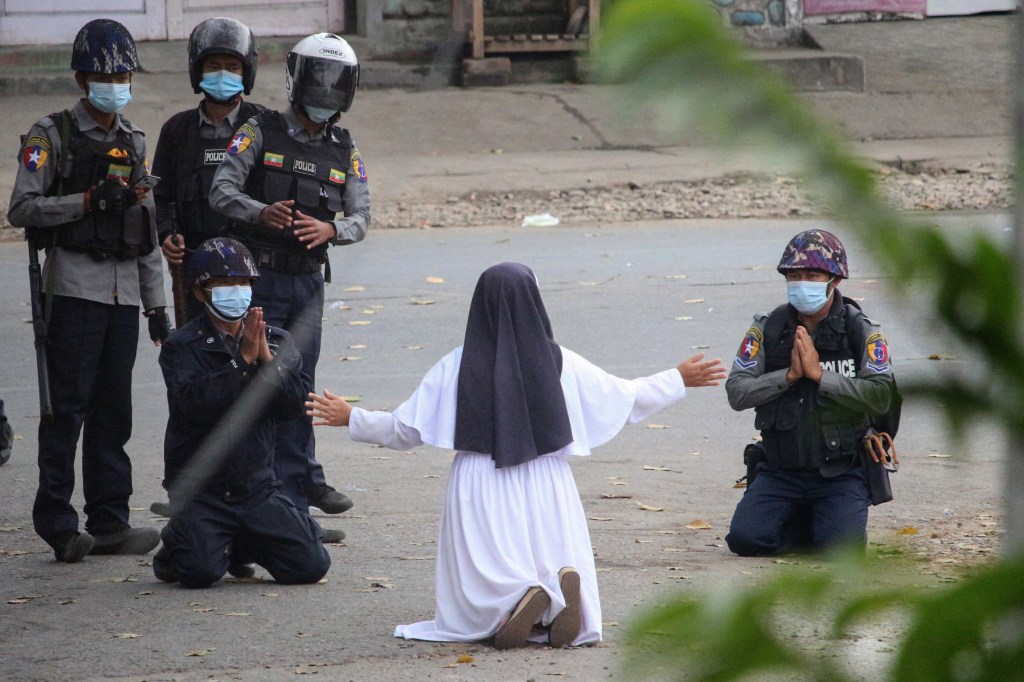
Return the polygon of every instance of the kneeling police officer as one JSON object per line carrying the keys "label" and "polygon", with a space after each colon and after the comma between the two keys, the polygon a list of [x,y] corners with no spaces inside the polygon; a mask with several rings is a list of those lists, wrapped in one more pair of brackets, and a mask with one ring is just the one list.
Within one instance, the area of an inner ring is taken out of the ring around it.
{"label": "kneeling police officer", "polygon": [[191,256],[192,292],[207,313],[171,333],[160,352],[160,364],[167,388],[169,415],[165,441],[165,478],[173,513],[162,533],[163,546],[152,561],[156,578],[194,588],[210,586],[227,572],[243,578],[255,573],[249,562],[264,566],[278,583],[316,583],[327,573],[331,560],[323,545],[321,531],[304,506],[298,507],[282,493],[274,471],[275,432],[279,424],[303,416],[307,388],[301,372],[301,358],[288,331],[266,325],[261,307],[250,307],[253,283],[261,276],[247,247],[232,239],[220,237],[203,242]]}

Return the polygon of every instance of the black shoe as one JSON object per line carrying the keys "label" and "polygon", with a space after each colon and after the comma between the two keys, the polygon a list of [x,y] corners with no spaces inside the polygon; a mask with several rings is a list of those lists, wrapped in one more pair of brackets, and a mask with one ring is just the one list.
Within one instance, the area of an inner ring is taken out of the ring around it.
{"label": "black shoe", "polygon": [[156,515],[168,518],[172,516],[172,506],[170,502],[165,502],[159,501],[151,504],[150,509],[151,512]]}
{"label": "black shoe", "polygon": [[344,531],[337,529],[331,529],[321,528],[322,532],[322,539],[323,543],[339,543],[345,540],[346,535]]}
{"label": "black shoe", "polygon": [[12,446],[14,437],[12,428],[6,418],[0,419],[0,466],[6,463],[11,457]]}
{"label": "black shoe", "polygon": [[169,558],[164,556],[164,551],[162,550],[153,556],[152,565],[155,577],[163,582],[174,583],[178,581],[178,575],[173,567]]}
{"label": "black shoe", "polygon": [[228,573],[234,577],[242,579],[253,578],[256,572],[256,565],[253,563],[231,563],[228,568]]}
{"label": "black shoe", "polygon": [[311,490],[309,494],[309,504],[328,514],[340,514],[352,508],[353,502],[349,497],[330,486],[326,485],[321,485]]}
{"label": "black shoe", "polygon": [[73,531],[67,531],[58,535],[52,544],[54,548],[55,557],[58,562],[75,563],[80,561],[93,550],[96,541],[90,534]]}
{"label": "black shoe", "polygon": [[146,554],[155,548],[160,542],[160,533],[154,528],[133,528],[126,524],[120,524],[113,531],[95,534],[95,545],[89,553],[95,555],[137,555]]}

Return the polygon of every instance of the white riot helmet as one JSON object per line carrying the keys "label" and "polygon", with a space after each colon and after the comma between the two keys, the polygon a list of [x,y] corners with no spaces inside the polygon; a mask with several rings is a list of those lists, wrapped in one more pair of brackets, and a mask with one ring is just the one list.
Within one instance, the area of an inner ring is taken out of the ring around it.
{"label": "white riot helmet", "polygon": [[[318,33],[300,40],[287,56],[286,92],[290,103],[301,106],[313,121],[324,122],[339,112],[347,112],[351,105],[359,78],[359,65],[354,51],[345,40],[331,33]],[[330,111],[332,116],[323,116]]]}

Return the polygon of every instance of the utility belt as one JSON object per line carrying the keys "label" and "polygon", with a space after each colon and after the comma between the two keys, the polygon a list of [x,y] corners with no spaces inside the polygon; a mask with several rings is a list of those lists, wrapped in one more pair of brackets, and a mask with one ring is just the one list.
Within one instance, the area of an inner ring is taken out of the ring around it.
{"label": "utility belt", "polygon": [[266,269],[287,274],[310,274],[320,272],[323,265],[326,260],[326,253],[314,255],[288,250],[254,246],[248,247],[260,269]]}

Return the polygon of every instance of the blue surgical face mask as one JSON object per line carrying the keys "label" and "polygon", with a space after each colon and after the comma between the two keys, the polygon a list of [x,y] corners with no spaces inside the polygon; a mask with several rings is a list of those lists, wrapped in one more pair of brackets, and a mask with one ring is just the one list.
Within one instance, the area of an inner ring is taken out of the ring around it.
{"label": "blue surgical face mask", "polygon": [[112,83],[90,82],[88,92],[88,101],[99,110],[106,113],[115,113],[128,104],[132,100],[131,83]]}
{"label": "blue surgical face mask", "polygon": [[811,315],[821,310],[828,301],[829,297],[828,288],[831,281],[825,282],[801,281],[787,281],[787,295],[788,301],[800,314]]}
{"label": "blue surgical face mask", "polygon": [[251,286],[245,285],[237,285],[233,286],[220,286],[209,289],[210,295],[210,300],[205,306],[219,319],[226,322],[234,322],[242,318],[246,313],[250,305],[252,296]]}
{"label": "blue surgical face mask", "polygon": [[227,103],[244,90],[242,75],[225,70],[203,73],[200,83],[200,87],[214,102]]}
{"label": "blue surgical face mask", "polygon": [[317,123],[324,123],[336,114],[338,110],[316,107],[304,106],[307,114],[310,119]]}

